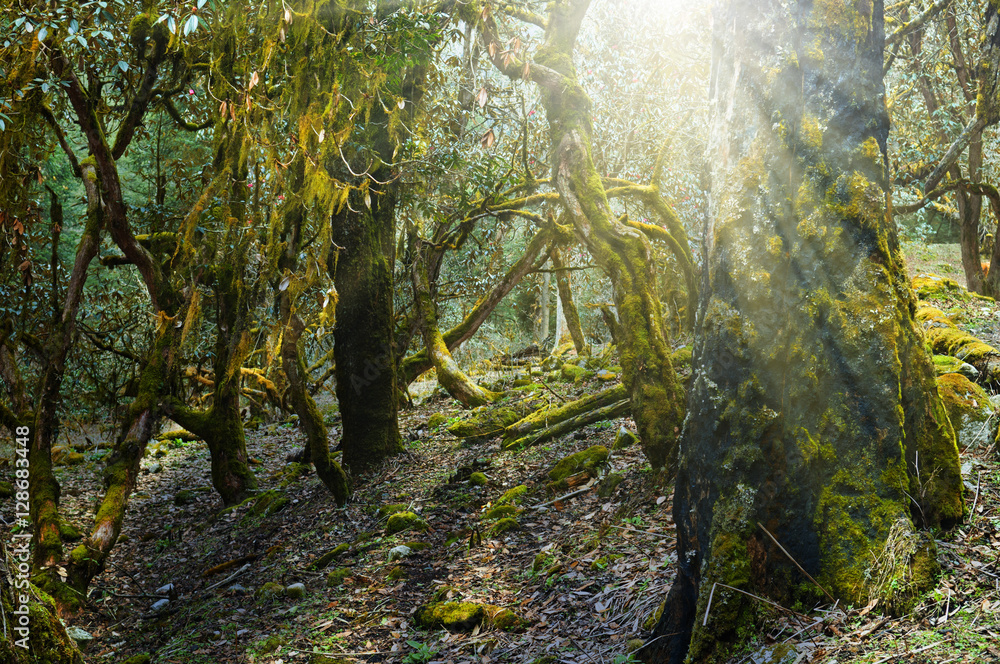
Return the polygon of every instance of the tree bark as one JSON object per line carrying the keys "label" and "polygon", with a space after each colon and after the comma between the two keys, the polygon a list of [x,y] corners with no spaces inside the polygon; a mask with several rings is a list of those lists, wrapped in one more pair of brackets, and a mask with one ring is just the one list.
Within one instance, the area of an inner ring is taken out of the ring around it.
{"label": "tree bark", "polygon": [[426,351],[430,357],[437,375],[438,382],[457,400],[467,408],[480,406],[496,399],[498,395],[475,384],[461,369],[451,355],[438,326],[437,307],[431,288],[425,256],[426,250],[418,245],[412,267],[412,280],[415,306],[417,310]]}
{"label": "tree bark", "polygon": [[[936,562],[933,540],[915,533],[915,525],[949,528],[963,517],[961,474],[953,431],[936,389],[933,367],[914,319],[915,297],[909,287],[887,191],[886,145],[889,123],[883,100],[883,2],[863,4],[814,3],[809,0],[727,0],[715,15],[716,60],[713,64],[712,205],[706,231],[708,275],[702,295],[689,404],[673,504],[678,536],[678,573],[663,614],[641,656],[649,662],[726,662],[758,632],[761,602],[729,587],[786,605],[834,599],[859,607],[876,599],[886,611],[901,611],[931,581]],[[824,590],[815,587],[788,558],[794,559]]]}
{"label": "tree bark", "polygon": [[[394,340],[393,266],[395,261],[395,184],[370,186],[370,207],[360,195],[352,193],[349,204],[332,222],[332,241],[346,250],[340,252],[336,262],[335,283],[339,295],[334,330],[336,391],[342,418],[343,434],[342,438],[343,462],[353,473],[362,472],[403,450],[397,419],[398,401]],[[378,181],[387,181],[393,177],[389,169],[381,169],[372,174]]]}

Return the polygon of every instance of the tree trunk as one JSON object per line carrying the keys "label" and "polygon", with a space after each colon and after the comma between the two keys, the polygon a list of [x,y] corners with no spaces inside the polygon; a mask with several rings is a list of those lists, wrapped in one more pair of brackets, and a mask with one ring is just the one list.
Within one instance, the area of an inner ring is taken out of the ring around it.
{"label": "tree trunk", "polygon": [[684,418],[683,390],[670,362],[670,349],[662,324],[661,306],[657,294],[651,247],[642,232],[622,226],[611,212],[606,193],[591,154],[592,120],[591,101],[578,80],[573,63],[575,43],[590,0],[560,0],[550,3],[545,39],[533,62],[526,66],[515,58],[506,61],[496,27],[489,15],[485,15],[484,26],[495,66],[511,78],[521,78],[525,71],[540,87],[549,125],[553,182],[577,235],[611,280],[620,324],[620,346],[623,380],[631,395],[632,410],[644,452],[655,469],[675,462],[680,429]]}
{"label": "tree trunk", "polygon": [[[332,221],[332,240],[346,250],[340,252],[336,264],[335,283],[339,296],[334,327],[336,392],[342,418],[342,462],[354,473],[361,472],[402,451],[397,415],[398,403],[394,341],[393,267],[395,260],[395,185],[372,185],[369,190],[370,209],[361,195],[352,192],[348,206]],[[372,173],[376,180],[385,181],[393,177],[387,168]]]}
{"label": "tree trunk", "polygon": [[536,326],[535,335],[536,342],[539,347],[543,346],[549,334],[550,316],[549,305],[551,297],[551,273],[547,271],[542,276],[538,301],[538,318]]}
{"label": "tree trunk", "polygon": [[452,357],[439,329],[437,319],[437,305],[431,291],[430,281],[423,248],[418,246],[415,252],[412,270],[412,278],[415,306],[417,310],[426,350],[434,366],[438,381],[452,396],[468,408],[480,406],[496,399],[498,395],[475,384],[461,369]]}
{"label": "tree trunk", "polygon": [[346,474],[338,463],[331,458],[327,430],[320,413],[305,384],[305,369],[299,348],[299,342],[304,326],[298,316],[286,311],[283,303],[282,313],[286,321],[283,335],[281,352],[283,369],[287,378],[289,397],[307,439],[308,461],[314,464],[317,475],[334,497],[337,504],[343,506],[350,495]]}
{"label": "tree trunk", "polygon": [[564,323],[571,337],[578,355],[590,355],[590,349],[584,338],[577,308],[573,300],[570,274],[563,262],[558,248],[554,248],[551,253],[552,266],[555,271],[559,296],[560,305]]}
{"label": "tree trunk", "polygon": [[[640,653],[646,662],[726,662],[758,632],[762,603],[729,587],[788,606],[825,600],[860,606],[877,599],[885,611],[900,611],[930,582],[936,562],[933,540],[917,535],[914,524],[948,528],[964,516],[955,436],[935,387],[934,369],[913,316],[915,297],[910,289],[888,200],[885,153],[889,124],[883,101],[883,3],[834,5],[801,0],[729,0],[721,4],[715,19],[716,60],[713,64],[712,206],[706,231],[708,273],[702,301],[689,404],[673,504],[678,536],[678,574],[653,638]],[[815,587],[788,558],[792,558],[817,581]]]}
{"label": "tree trunk", "polygon": [[[536,232],[529,242],[522,257],[515,263],[486,296],[479,299],[472,309],[459,324],[443,334],[444,343],[450,352],[472,337],[497,306],[521,280],[524,276],[538,268],[535,262],[552,238],[554,233],[551,228],[547,227]],[[400,372],[402,379],[401,386],[407,386],[421,374],[433,366],[425,348],[402,361]],[[548,333],[548,309],[545,303],[545,337]],[[548,273],[545,274],[546,286],[548,282]]]}

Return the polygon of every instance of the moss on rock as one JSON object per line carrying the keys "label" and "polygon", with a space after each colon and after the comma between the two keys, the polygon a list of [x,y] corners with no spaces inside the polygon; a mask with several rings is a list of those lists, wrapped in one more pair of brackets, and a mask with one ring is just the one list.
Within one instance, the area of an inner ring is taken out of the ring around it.
{"label": "moss on rock", "polygon": [[482,625],[486,617],[486,611],[482,605],[470,602],[435,602],[419,607],[414,615],[415,624],[426,629],[438,629],[443,628],[453,632],[470,632],[476,627]]}
{"label": "moss on rock", "polygon": [[598,495],[602,498],[609,498],[615,491],[619,485],[624,479],[623,475],[619,473],[609,473],[600,484],[598,488]]}
{"label": "moss on rock", "polygon": [[427,422],[428,428],[434,429],[440,427],[448,421],[448,417],[444,414],[439,412],[431,415]]}
{"label": "moss on rock", "polygon": [[510,517],[506,517],[499,520],[492,526],[488,532],[488,536],[493,537],[497,537],[512,530],[520,528],[520,523],[514,518]]}
{"label": "moss on rock", "polygon": [[963,375],[971,380],[975,380],[978,376],[980,372],[973,366],[954,357],[943,355],[933,355],[933,359],[935,370],[938,376],[950,373],[958,373]]}
{"label": "moss on rock", "polygon": [[957,444],[961,450],[974,450],[990,445],[996,434],[995,411],[987,392],[960,373],[948,373],[937,377],[938,389],[955,432]]}
{"label": "moss on rock", "polygon": [[475,472],[470,475],[469,480],[470,485],[475,486],[486,486],[488,483],[488,479],[485,474],[479,472]]}
{"label": "moss on rock", "polygon": [[619,450],[631,447],[639,443],[639,440],[637,435],[625,427],[620,427],[615,437],[612,447],[613,450]]}
{"label": "moss on rock", "polygon": [[345,579],[351,575],[350,568],[342,567],[332,570],[327,576],[327,587],[334,587],[342,585]]}
{"label": "moss on rock", "polygon": [[428,526],[427,522],[413,512],[398,512],[391,515],[388,520],[386,527],[386,534],[390,535],[409,530],[426,530]]}
{"label": "moss on rock", "polygon": [[256,599],[262,601],[272,599],[283,595],[285,588],[281,584],[274,582],[267,582],[256,591],[254,595]]}
{"label": "moss on rock", "polygon": [[518,505],[522,503],[528,491],[528,487],[525,485],[518,485],[509,490],[494,502],[494,506],[513,505]]}
{"label": "moss on rock", "polygon": [[607,463],[609,452],[604,445],[595,445],[587,449],[577,452],[566,457],[560,461],[548,472],[548,476],[553,482],[557,482],[577,473],[586,472],[592,476],[596,476],[599,468]]}
{"label": "moss on rock", "polygon": [[323,569],[329,565],[332,562],[338,559],[346,553],[351,548],[346,544],[341,544],[336,547],[319,558],[311,565],[312,569],[319,570]]}
{"label": "moss on rock", "polygon": [[376,515],[379,520],[383,520],[396,513],[408,511],[410,505],[403,503],[399,503],[397,504],[391,504],[385,505],[379,508]]}
{"label": "moss on rock", "polygon": [[486,512],[483,517],[483,520],[487,521],[500,519],[502,518],[516,516],[521,512],[521,509],[513,505],[497,505]]}

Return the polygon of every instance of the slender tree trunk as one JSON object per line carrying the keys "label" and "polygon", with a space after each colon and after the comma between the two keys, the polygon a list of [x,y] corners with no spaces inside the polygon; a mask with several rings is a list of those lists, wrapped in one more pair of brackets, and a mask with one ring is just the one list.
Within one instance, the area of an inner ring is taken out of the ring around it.
{"label": "slender tree trunk", "polygon": [[[460,323],[443,334],[443,339],[448,350],[452,351],[474,335],[479,328],[489,317],[496,307],[525,276],[540,267],[534,263],[551,240],[554,234],[551,228],[546,227],[536,232],[529,242],[522,257],[513,265],[486,296],[480,298]],[[417,376],[433,367],[432,363],[425,348],[404,359],[400,368],[403,386],[409,385]],[[539,343],[548,335],[548,304],[542,299],[544,310],[545,332]],[[545,294],[548,294],[548,273],[545,274]]]}
{"label": "slender tree trunk", "polygon": [[468,408],[484,405],[495,399],[498,395],[475,384],[461,369],[452,357],[438,327],[437,318],[437,306],[431,291],[430,280],[423,251],[419,247],[415,253],[412,269],[412,276],[415,306],[419,316],[425,347],[437,373],[438,382],[456,399]]}
{"label": "slender tree trunk", "polygon": [[[915,524],[948,528],[963,517],[961,478],[954,435],[935,386],[933,367],[914,319],[915,297],[910,289],[887,194],[886,149],[889,122],[883,102],[883,3],[833,5],[801,0],[727,0],[715,16],[715,43],[721,46],[713,65],[712,208],[706,231],[707,268],[689,402],[673,505],[678,535],[678,575],[653,638],[640,653],[646,662],[725,662],[759,632],[760,602],[729,587],[788,606],[835,600],[858,607],[876,599],[885,611],[903,611],[930,581],[937,562],[933,540],[915,532]],[[818,582],[813,585],[788,558],[793,559]]]}
{"label": "slender tree trunk", "polygon": [[538,318],[535,336],[537,344],[541,347],[547,338],[549,333],[550,315],[549,307],[551,296],[551,273],[547,271],[542,276],[538,301]]}
{"label": "slender tree trunk", "polygon": [[285,310],[286,306],[283,302],[282,309],[283,317],[287,321],[284,328],[281,351],[283,368],[288,382],[289,398],[299,418],[300,423],[307,439],[308,460],[314,464],[317,475],[334,497],[338,505],[344,505],[350,494],[346,475],[340,465],[331,458],[327,431],[322,416],[307,389],[304,378],[306,374],[299,347],[299,341],[304,330],[304,325],[297,315]]}
{"label": "slender tree trunk", "polygon": [[560,305],[563,316],[563,321],[568,331],[578,355],[590,355],[590,349],[584,338],[577,308],[573,299],[570,273],[562,261],[561,252],[555,247],[551,253],[552,264],[555,271],[559,296]]}

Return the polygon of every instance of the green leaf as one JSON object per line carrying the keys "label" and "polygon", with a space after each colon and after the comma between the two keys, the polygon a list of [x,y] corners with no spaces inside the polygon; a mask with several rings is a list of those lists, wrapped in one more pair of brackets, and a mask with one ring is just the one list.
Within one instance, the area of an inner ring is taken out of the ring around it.
{"label": "green leaf", "polygon": [[46,26],[42,26],[39,31],[38,34],[38,39],[40,42],[44,40],[47,35],[47,28]]}
{"label": "green leaf", "polygon": [[117,65],[121,70],[124,74],[128,71],[129,67],[128,63],[125,62],[121,60],[119,60]]}
{"label": "green leaf", "polygon": [[184,35],[186,36],[191,33],[198,29],[198,17],[192,14],[185,23],[184,30]]}

